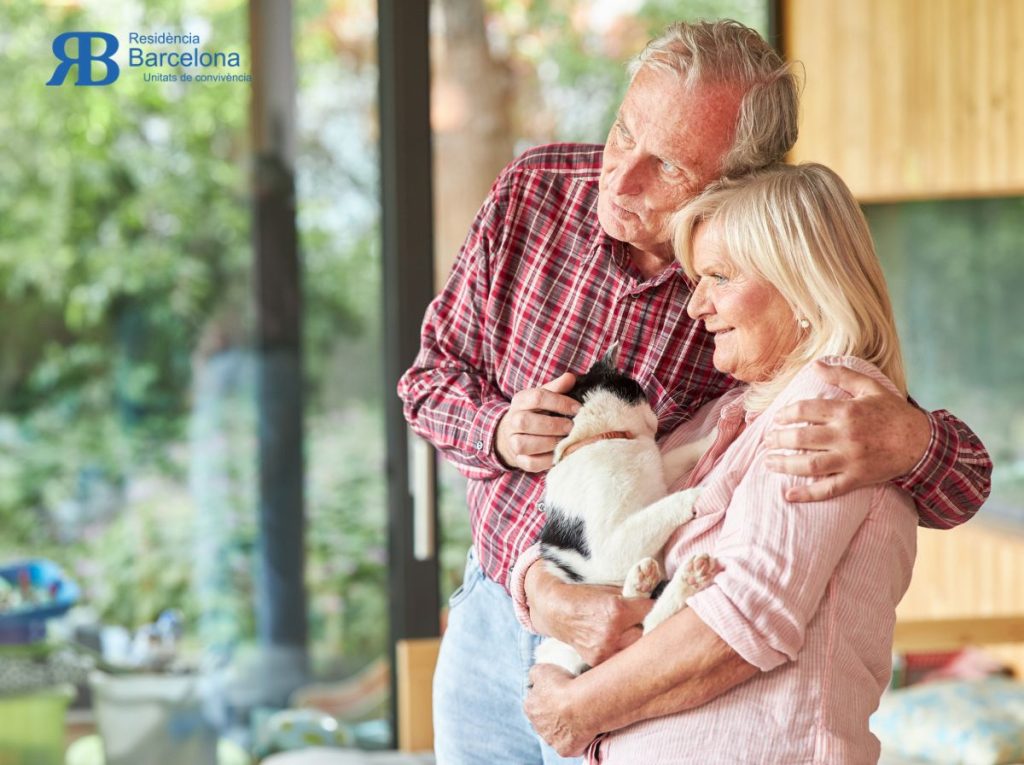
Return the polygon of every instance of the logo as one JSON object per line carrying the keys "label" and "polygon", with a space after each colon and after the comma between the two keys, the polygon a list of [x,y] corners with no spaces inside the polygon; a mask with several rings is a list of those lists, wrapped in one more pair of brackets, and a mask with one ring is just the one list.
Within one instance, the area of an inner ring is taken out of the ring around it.
{"label": "logo", "polygon": [[[102,32],[67,32],[58,35],[54,40],[52,50],[59,63],[47,85],[54,86],[62,85],[73,66],[77,66],[77,77],[74,83],[77,86],[99,86],[111,84],[118,79],[120,68],[113,58],[119,47],[119,42],[114,35]],[[106,76],[96,81],[92,75],[92,62],[101,62],[105,66]],[[102,52],[95,55],[92,51],[92,40],[100,40],[105,46]],[[68,44],[69,40],[77,40],[77,55],[73,55],[68,52]]]}
{"label": "logo", "polygon": [[[252,82],[251,74],[241,70],[242,58],[238,50],[206,50],[197,34],[161,31],[154,33],[128,32],[126,45],[127,61],[122,54],[120,66],[113,58],[121,48],[118,37],[106,32],[64,32],[53,39],[52,51],[59,63],[46,86],[63,85],[73,67],[78,67],[73,81],[76,86],[103,86],[113,84],[124,72],[141,74],[144,82],[220,83]],[[103,64],[104,75],[100,78],[94,77],[94,64]]]}

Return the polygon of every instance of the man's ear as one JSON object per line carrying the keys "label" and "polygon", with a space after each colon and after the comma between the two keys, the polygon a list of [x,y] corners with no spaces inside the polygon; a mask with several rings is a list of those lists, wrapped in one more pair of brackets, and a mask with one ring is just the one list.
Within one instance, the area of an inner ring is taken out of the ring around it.
{"label": "man's ear", "polygon": [[620,342],[616,341],[608,350],[605,355],[600,361],[613,369],[618,369],[617,363],[620,346]]}

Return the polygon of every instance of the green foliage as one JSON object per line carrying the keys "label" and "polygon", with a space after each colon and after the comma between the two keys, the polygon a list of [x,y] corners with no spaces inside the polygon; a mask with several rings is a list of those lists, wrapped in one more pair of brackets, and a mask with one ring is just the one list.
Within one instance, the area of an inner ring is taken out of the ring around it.
{"label": "green foliage", "polygon": [[192,574],[195,557],[192,533],[193,504],[182,486],[157,477],[138,481],[137,493],[145,494],[131,501],[100,534],[93,538],[85,535],[76,545],[74,567],[75,575],[87,587],[88,601],[98,612],[105,623],[134,627],[154,621],[162,611],[172,606],[178,608],[192,621],[198,612]]}
{"label": "green foliage", "polygon": [[[117,15],[28,2],[0,5],[0,27],[4,32],[0,70],[7,102],[20,107],[0,111],[0,163],[6,176],[0,191],[0,301],[6,321],[23,331],[12,336],[0,364],[0,398],[19,447],[15,453],[0,448],[0,470],[16,484],[0,498],[0,525],[15,532],[5,541],[18,546],[36,545],[52,531],[54,505],[72,496],[83,472],[98,472],[114,485],[122,484],[127,471],[163,461],[166,451],[158,445],[182,436],[187,420],[191,352],[230,285],[248,281],[248,213],[244,168],[247,95],[240,87],[155,87],[136,72],[125,72],[115,86],[99,88],[44,87],[55,65],[46,41],[67,29],[118,28]],[[238,1],[210,14],[218,45],[244,44],[244,6]],[[143,7],[139,26],[179,28],[185,11],[180,3],[160,2]]]}
{"label": "green foliage", "polygon": [[[537,129],[538,116],[546,127],[550,123],[554,134],[541,140],[603,142],[627,86],[626,65],[648,41],[662,32],[672,22],[686,20],[732,18],[767,33],[767,3],[763,0],[636,0],[628,10],[590,0],[488,0],[486,4],[492,11],[494,29],[499,30],[519,73],[520,109],[525,123],[522,128],[528,134]],[[538,79],[533,89],[523,87],[532,78]],[[537,102],[542,101],[545,109],[538,110]]]}
{"label": "green foliage", "polygon": [[[59,32],[76,29],[137,30],[182,30],[199,23],[203,45],[215,50],[239,50],[248,65],[248,8],[244,1],[153,0],[107,5],[60,6],[36,1],[0,4],[0,69],[6,102],[19,107],[0,110],[0,168],[0,308],[7,331],[0,361],[0,555],[49,555],[77,573],[102,618],[134,628],[173,604],[216,645],[253,637],[253,555],[256,545],[253,420],[198,412],[193,372],[227,349],[248,351],[252,323],[248,112],[250,89],[244,85],[146,82],[139,72],[126,69],[110,88],[45,87],[55,65],[48,42]],[[322,123],[302,130],[302,152],[329,183],[305,189],[299,222],[305,274],[307,368],[314,420],[338,371],[331,361],[340,340],[366,335],[375,320],[377,285],[375,170],[369,132],[348,140],[363,162],[339,171],[337,142],[322,138]],[[365,552],[384,543],[383,502],[379,495],[379,466],[351,460],[354,475],[342,494],[361,509],[351,522],[329,492],[315,493],[332,511],[310,504],[310,529],[337,521],[349,524],[310,547],[310,582],[345,601],[344,629],[326,630],[326,617],[314,615],[313,638],[323,654],[347,649],[362,657],[383,651],[387,617],[369,618],[384,598],[383,561],[362,561]],[[371,81],[374,72],[342,71],[322,21],[324,3],[311,0],[300,4],[300,57],[316,77],[303,87],[330,94],[342,110],[374,90],[363,88],[350,98],[338,83]],[[337,221],[337,197],[346,183],[372,200],[361,218]],[[216,461],[223,485],[207,475],[205,493],[186,488],[197,459]],[[189,435],[203,417],[222,417],[209,447]],[[364,429],[344,432],[379,455],[381,437],[361,420]],[[319,455],[333,435],[312,427],[308,452]],[[139,498],[139,486],[163,484],[163,499]],[[214,543],[211,562],[195,564],[204,537]],[[344,569],[332,573],[326,559]]]}
{"label": "green foliage", "polygon": [[383,481],[384,455],[382,412],[374,407],[360,410],[353,408],[310,423],[313,449],[309,456],[307,475],[308,508],[307,553],[307,586],[311,607],[311,632],[320,639],[314,647],[314,659],[324,667],[340,655],[349,669],[363,665],[379,655],[387,644],[388,624],[386,510]]}

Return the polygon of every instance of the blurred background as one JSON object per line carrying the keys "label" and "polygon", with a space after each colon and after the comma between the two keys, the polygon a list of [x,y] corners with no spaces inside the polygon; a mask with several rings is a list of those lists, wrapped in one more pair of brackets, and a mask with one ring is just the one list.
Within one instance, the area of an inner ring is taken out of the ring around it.
{"label": "blurred background", "polygon": [[[0,615],[52,603],[65,613],[44,642],[29,618],[0,622],[0,705],[17,714],[31,689],[71,685],[75,689],[61,750],[95,731],[97,697],[127,714],[131,695],[86,676],[97,667],[128,682],[142,674],[190,679],[203,725],[251,757],[289,747],[259,725],[282,708],[321,709],[340,722],[338,741],[368,749],[394,746],[392,691],[385,409],[396,402],[381,359],[388,328],[383,316],[378,11],[372,0],[292,0],[295,71],[295,220],[301,275],[301,476],[305,520],[300,578],[307,624],[299,661],[276,664],[261,628],[263,552],[275,544],[260,521],[260,352],[254,246],[252,86],[243,82],[151,82],[132,71],[107,87],[43,86],[54,70],[53,38],[68,30],[195,33],[201,50],[242,52],[242,71],[251,71],[250,4],[240,0],[22,0],[0,3],[0,569]],[[965,64],[947,51],[948,69],[927,65],[930,53],[906,38],[958,29],[958,12],[974,26],[957,55],[970,62],[982,48],[999,58],[1000,31],[1020,15],[1011,2],[946,3],[843,4],[755,0],[433,0],[429,24],[433,189],[433,238],[435,289],[441,286],[477,208],[500,168],[529,146],[557,141],[603,142],[625,85],[625,62],[671,20],[729,16],[756,28],[806,65],[804,119],[795,157],[836,166],[865,204],[896,303],[914,397],[923,407],[952,409],[980,434],[996,460],[995,489],[987,511],[1003,533],[1024,528],[1024,174],[1015,155],[1024,141],[1020,75],[1011,58],[994,76],[965,74]],[[441,464],[437,586],[442,604],[460,582],[469,535],[461,478]],[[929,140],[954,159],[960,141],[975,147],[930,176]],[[963,81],[969,102],[913,84]],[[982,582],[993,610],[1011,607]],[[941,9],[952,15],[940,29],[925,22]],[[324,719],[307,715],[300,723],[324,732]],[[959,114],[945,133],[934,128],[945,114]],[[51,561],[59,570],[31,568],[26,561]],[[138,692],[163,699],[159,683]]]}

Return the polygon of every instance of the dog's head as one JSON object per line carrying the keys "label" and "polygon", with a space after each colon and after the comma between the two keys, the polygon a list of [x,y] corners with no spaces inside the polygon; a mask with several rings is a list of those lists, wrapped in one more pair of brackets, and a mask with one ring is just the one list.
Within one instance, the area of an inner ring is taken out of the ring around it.
{"label": "dog's head", "polygon": [[573,389],[568,395],[581,403],[581,409],[573,419],[573,430],[556,446],[554,458],[556,464],[568,448],[587,440],[600,440],[601,434],[616,432],[628,433],[630,438],[653,438],[657,430],[657,419],[639,382],[617,369],[617,358],[619,347],[617,341],[609,351],[584,374],[579,376]]}

